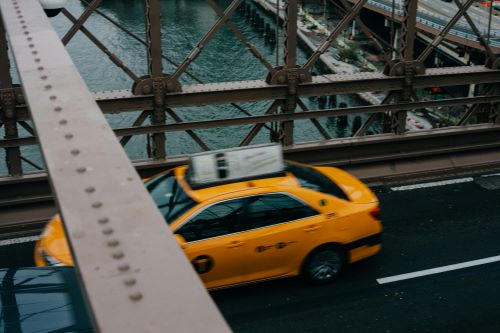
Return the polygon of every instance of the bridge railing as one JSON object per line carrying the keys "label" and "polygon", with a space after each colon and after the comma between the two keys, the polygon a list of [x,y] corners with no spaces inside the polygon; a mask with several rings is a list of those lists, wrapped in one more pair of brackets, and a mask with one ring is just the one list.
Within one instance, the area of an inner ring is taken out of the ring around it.
{"label": "bridge railing", "polygon": [[[424,24],[437,30],[442,30],[445,26],[449,18],[435,13],[418,11],[417,22]],[[468,25],[460,21],[448,32],[450,34],[473,41],[477,41],[477,36],[472,31]],[[384,10],[389,14],[392,13],[392,3],[379,0],[368,0],[368,4],[375,6]],[[496,47],[500,47],[500,32],[494,30],[490,32],[489,45]],[[402,16],[404,12],[399,8],[395,8],[394,11],[395,15]],[[488,30],[483,30],[482,33],[486,34]]]}
{"label": "bridge railing", "polygon": [[[169,132],[185,131],[199,149],[208,150],[209,146],[196,130],[247,125],[253,125],[249,133],[237,145],[249,145],[264,130],[271,140],[280,139],[279,124],[306,121],[307,138],[315,138],[313,144],[323,144],[324,139],[332,142],[345,141],[346,138],[334,138],[335,134],[325,128],[331,122],[350,115],[357,116],[365,113],[368,117],[364,123],[347,135],[353,138],[352,149],[356,149],[358,143],[373,142],[379,138],[393,137],[395,141],[400,137],[387,131],[388,114],[392,112],[419,110],[426,113],[430,108],[446,107],[459,107],[463,109],[462,117],[449,125],[457,125],[465,129],[473,114],[486,113],[498,102],[495,94],[475,96],[468,99],[446,99],[442,101],[431,101],[420,104],[404,103],[378,106],[372,97],[368,100],[375,105],[361,108],[330,108],[309,111],[302,99],[317,96],[323,97],[354,93],[364,96],[371,92],[396,92],[404,88],[406,78],[404,73],[387,75],[380,73],[334,74],[311,76],[310,82],[298,82],[294,88],[289,83],[269,82],[270,79],[239,82],[204,84],[190,73],[185,72],[200,83],[178,87],[171,91],[164,89],[154,95],[148,79],[140,78],[128,68],[87,30],[83,28],[83,18],[77,19],[63,11],[75,24],[70,31],[77,31],[76,25],[119,67],[133,79],[136,85],[143,84],[143,89],[95,93],[94,98],[104,113],[140,112],[132,127],[114,129],[115,134],[121,138],[121,144],[125,147],[133,136],[146,135],[154,138],[151,147],[163,140],[157,136]],[[22,168],[12,168],[12,161],[27,163],[39,169],[43,168],[24,157],[20,152],[22,147],[37,144],[37,138],[29,123],[30,117],[19,88],[1,90],[16,96],[5,95],[1,101],[10,101],[9,107],[16,116],[11,120],[6,112],[0,113],[0,120],[12,128],[15,123],[17,135],[6,135],[4,139],[0,139],[0,147],[6,151],[11,175],[23,174]],[[414,89],[446,86],[491,84],[498,82],[499,71],[481,66],[428,69],[425,74],[414,76],[412,85]],[[176,108],[216,104],[227,104],[249,117],[219,119],[210,121],[186,122],[176,112]],[[270,71],[270,76],[277,72],[239,32],[239,38],[246,46]],[[145,121],[166,112],[176,121],[170,124],[160,122],[144,126]],[[247,101],[269,101],[258,105],[263,109],[249,112],[235,103]],[[82,17],[94,10],[119,28],[118,23],[96,9],[96,0],[87,8]],[[297,112],[278,113],[286,107],[286,101],[294,102],[292,96],[297,97]],[[373,131],[369,137],[364,137],[375,122],[381,123],[382,131]],[[121,28],[138,41],[151,48],[151,44],[126,29]],[[157,66],[164,59],[175,65],[172,60],[164,57],[161,53],[155,57]],[[211,29],[201,42],[207,43],[213,34]],[[151,163],[162,163],[163,156],[155,156]],[[496,122],[487,116],[475,122]],[[175,81],[161,81],[162,85],[175,85]],[[184,69],[192,60],[189,55],[184,62]],[[328,45],[324,44],[319,49],[324,53]],[[199,47],[191,55],[196,55],[201,52]],[[445,115],[450,108],[439,111]],[[220,29],[222,17],[216,24]],[[379,6],[388,6],[378,2],[373,2]],[[443,127],[438,125],[431,122],[432,127]],[[10,157],[9,152],[18,153]],[[160,108],[157,101],[164,103]],[[4,54],[5,60],[8,64],[8,57]],[[177,157],[170,155],[169,160]],[[258,116],[259,111],[264,114]]]}

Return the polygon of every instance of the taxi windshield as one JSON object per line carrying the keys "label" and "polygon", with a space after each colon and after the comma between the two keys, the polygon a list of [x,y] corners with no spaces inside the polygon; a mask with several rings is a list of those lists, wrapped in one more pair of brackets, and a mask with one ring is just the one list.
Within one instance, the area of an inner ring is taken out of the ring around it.
{"label": "taxi windshield", "polygon": [[179,217],[196,204],[184,191],[177,181],[172,171],[169,171],[168,173],[152,179],[145,183],[146,187],[168,224],[172,223]]}
{"label": "taxi windshield", "polygon": [[286,170],[292,173],[297,179],[302,187],[305,188],[332,195],[345,200],[349,201],[349,199],[342,189],[336,184],[327,177],[320,172],[314,169],[294,163],[290,162],[286,162]]}

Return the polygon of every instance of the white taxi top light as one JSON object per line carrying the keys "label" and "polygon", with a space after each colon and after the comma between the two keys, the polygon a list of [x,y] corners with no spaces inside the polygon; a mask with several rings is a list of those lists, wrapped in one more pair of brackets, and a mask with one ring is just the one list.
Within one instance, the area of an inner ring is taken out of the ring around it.
{"label": "white taxi top light", "polygon": [[192,185],[197,186],[208,185],[214,183],[219,183],[256,178],[282,173],[284,170],[283,156],[281,146],[277,144],[271,145],[262,145],[247,147],[241,147],[195,154],[190,157],[190,162],[191,176],[190,181]]}

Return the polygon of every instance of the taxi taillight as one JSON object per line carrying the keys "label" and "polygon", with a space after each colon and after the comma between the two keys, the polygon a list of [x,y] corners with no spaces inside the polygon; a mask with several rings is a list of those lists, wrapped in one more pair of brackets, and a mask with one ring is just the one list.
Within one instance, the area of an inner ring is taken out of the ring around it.
{"label": "taxi taillight", "polygon": [[379,207],[377,207],[373,209],[370,212],[370,214],[374,219],[379,220],[380,220],[380,213],[381,211]]}

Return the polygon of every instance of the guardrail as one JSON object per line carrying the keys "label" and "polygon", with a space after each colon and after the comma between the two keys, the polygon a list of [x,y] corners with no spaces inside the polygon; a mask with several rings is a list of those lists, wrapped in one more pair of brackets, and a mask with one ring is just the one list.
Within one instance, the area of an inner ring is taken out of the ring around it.
{"label": "guardrail", "polygon": [[[422,13],[422,9],[418,11],[417,22],[418,22],[431,27],[437,30],[442,30],[445,26],[450,17],[447,17],[433,13]],[[474,41],[478,40],[477,36],[473,32],[467,25],[458,21],[454,28],[450,29],[449,34],[466,39]],[[386,3],[382,1],[372,0],[368,0],[368,4],[369,4],[382,9],[392,14],[392,3]],[[489,45],[496,47],[500,47],[500,32],[492,31],[489,36]],[[403,16],[403,10],[396,8],[394,10],[395,15]],[[487,32],[483,29],[482,33],[487,34]]]}

